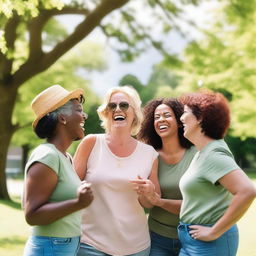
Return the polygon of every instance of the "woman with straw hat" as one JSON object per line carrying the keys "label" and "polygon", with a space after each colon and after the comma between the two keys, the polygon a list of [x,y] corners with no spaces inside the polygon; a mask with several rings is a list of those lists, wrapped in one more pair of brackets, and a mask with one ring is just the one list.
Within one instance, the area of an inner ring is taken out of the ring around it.
{"label": "woman with straw hat", "polygon": [[39,145],[32,153],[25,167],[25,190],[23,203],[27,223],[32,226],[32,234],[25,245],[24,256],[47,255],[47,256],[56,255],[69,256],[76,255],[79,246],[80,238],[80,233],[81,209],[87,207],[91,202],[93,198],[89,183],[83,182],[82,183],[74,170],[71,156],[66,151],[73,141],[84,138],[84,123],[86,119],[86,115],[83,111],[82,104],[84,100],[82,89],[77,89],[71,92],[58,85],[54,85],[39,93],[32,102],[32,108],[36,115],[33,126],[35,132],[39,138],[46,139],[46,143]]}

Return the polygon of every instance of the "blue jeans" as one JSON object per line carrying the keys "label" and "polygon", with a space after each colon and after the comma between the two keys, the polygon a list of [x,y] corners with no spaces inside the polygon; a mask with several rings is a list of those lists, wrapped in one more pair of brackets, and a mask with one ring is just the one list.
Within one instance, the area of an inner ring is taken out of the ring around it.
{"label": "blue jeans", "polygon": [[31,236],[28,240],[25,247],[23,256],[76,256],[79,248],[80,240],[80,236],[69,238],[56,237],[38,236]]}
{"label": "blue jeans", "polygon": [[[80,248],[78,252],[77,256],[112,256],[109,254],[107,254],[101,251],[100,251],[93,247],[87,244],[83,243],[81,243],[80,246]],[[127,256],[149,256],[150,248],[151,247],[149,247],[144,250],[134,254],[126,255]]]}
{"label": "blue jeans", "polygon": [[238,239],[239,241],[238,229],[236,225],[234,225],[227,231],[221,236],[217,239],[212,241],[207,242],[193,239],[189,233],[189,224],[179,223],[178,230],[179,238],[181,242],[182,246],[179,256],[236,256],[237,251],[238,247]]}
{"label": "blue jeans", "polygon": [[150,256],[178,256],[181,246],[179,239],[165,237],[158,234],[154,232],[150,231],[151,241],[151,245]]}

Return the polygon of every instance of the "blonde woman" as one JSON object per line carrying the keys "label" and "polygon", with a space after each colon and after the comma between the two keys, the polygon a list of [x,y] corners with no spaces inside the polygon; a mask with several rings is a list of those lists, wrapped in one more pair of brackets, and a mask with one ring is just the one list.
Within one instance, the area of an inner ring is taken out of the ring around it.
{"label": "blonde woman", "polygon": [[98,134],[86,136],[80,144],[74,158],[76,170],[81,179],[85,179],[93,185],[91,187],[94,194],[94,201],[83,213],[81,246],[78,255],[94,256],[117,255],[128,255],[145,256],[149,255],[150,247],[150,239],[146,217],[143,209],[140,203],[141,199],[134,190],[129,180],[143,178],[146,183],[150,179],[158,188],[157,177],[157,153],[153,147],[140,142],[134,138],[140,128],[142,119],[141,102],[138,94],[132,87],[124,86],[111,88],[107,93],[103,103],[98,109],[98,113],[106,132],[105,134]]}

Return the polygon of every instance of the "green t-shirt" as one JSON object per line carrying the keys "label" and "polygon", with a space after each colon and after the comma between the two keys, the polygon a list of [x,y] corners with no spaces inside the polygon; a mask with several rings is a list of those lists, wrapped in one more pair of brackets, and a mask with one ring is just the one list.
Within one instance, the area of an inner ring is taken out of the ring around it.
{"label": "green t-shirt", "polygon": [[[77,198],[77,189],[81,182],[72,165],[69,159],[62,154],[54,145],[49,143],[44,143],[46,144],[39,145],[32,153],[26,165],[25,170],[25,176],[27,173],[31,165],[36,162],[39,162],[44,164],[51,168],[57,174],[58,178],[58,182],[48,202],[58,202],[70,199]],[[77,211],[62,218],[48,225],[36,226],[32,226],[32,234],[38,236],[66,237],[71,237],[80,236],[81,232],[80,230],[81,220],[81,211]]]}
{"label": "green t-shirt", "polygon": [[[184,155],[182,159],[179,163],[175,164],[166,164],[159,156],[158,176],[162,194],[162,198],[169,199],[183,199],[179,187],[179,181],[181,177],[187,169],[196,152],[195,146],[190,148],[190,149],[186,150]],[[150,210],[149,219],[149,226],[150,230],[163,236],[171,238],[178,238],[177,232],[177,228],[179,221],[179,216],[175,214],[169,212],[165,210],[160,207],[154,207]]]}
{"label": "green t-shirt", "polygon": [[196,154],[187,171],[180,180],[180,187],[183,197],[183,201],[180,214],[181,221],[185,223],[198,224],[214,224],[224,213],[228,207],[232,198],[231,193],[218,183],[218,180],[227,174],[234,170],[241,169],[236,163],[230,150],[224,140],[215,140],[211,142],[201,151]]}

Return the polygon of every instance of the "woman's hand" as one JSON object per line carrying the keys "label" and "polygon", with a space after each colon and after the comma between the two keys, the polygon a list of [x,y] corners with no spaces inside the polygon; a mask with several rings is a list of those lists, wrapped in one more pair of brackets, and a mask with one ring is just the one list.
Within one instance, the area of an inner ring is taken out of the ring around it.
{"label": "woman's hand", "polygon": [[154,191],[153,195],[147,196],[148,201],[154,206],[162,207],[163,203],[161,198],[159,194],[155,192]]}
{"label": "woman's hand", "polygon": [[216,240],[220,235],[215,234],[213,228],[213,227],[204,226],[198,225],[190,225],[189,227],[190,231],[189,232],[192,238],[197,239],[195,240],[208,241]]}
{"label": "woman's hand", "polygon": [[144,196],[148,198],[153,196],[155,192],[155,187],[153,183],[148,179],[142,179],[138,174],[138,177],[139,178],[130,180],[131,184],[133,185],[133,189],[140,195]]}
{"label": "woman's hand", "polygon": [[93,196],[91,188],[91,184],[85,181],[82,181],[81,185],[78,187],[77,192],[78,199],[78,203],[84,208],[89,206],[93,200]]}

